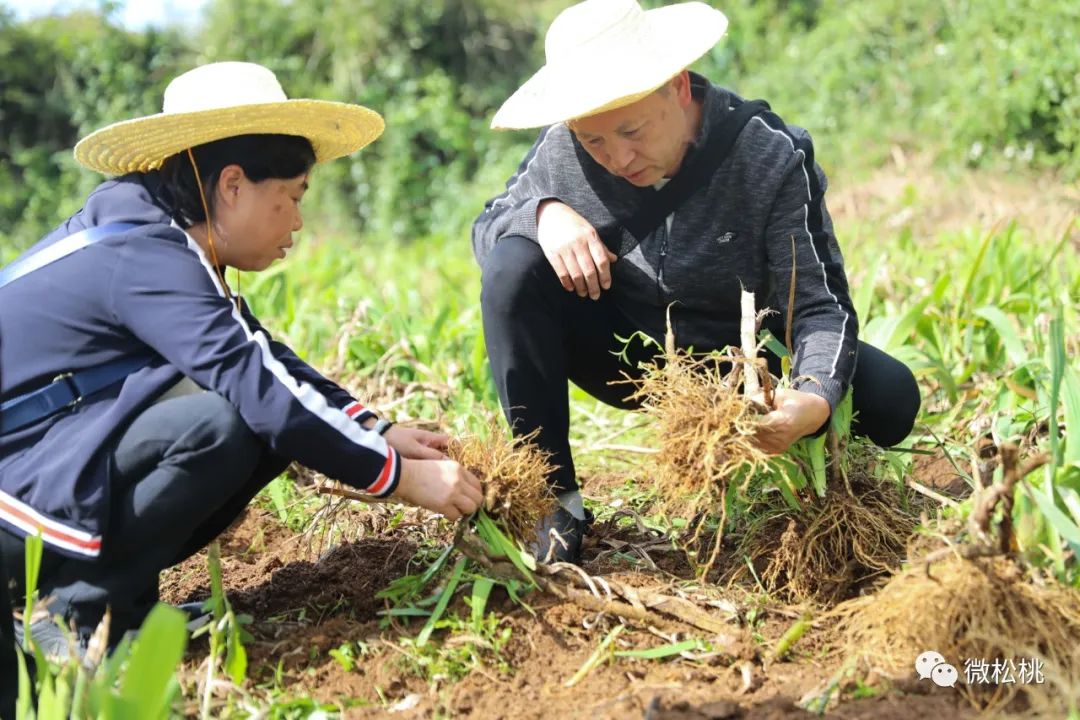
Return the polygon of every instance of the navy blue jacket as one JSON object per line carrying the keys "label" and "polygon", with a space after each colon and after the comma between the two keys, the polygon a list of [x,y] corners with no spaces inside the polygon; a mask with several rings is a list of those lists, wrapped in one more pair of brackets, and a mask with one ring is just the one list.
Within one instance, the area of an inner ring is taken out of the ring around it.
{"label": "navy blue jacket", "polygon": [[0,524],[22,535],[41,531],[44,540],[58,551],[80,556],[99,555],[108,518],[112,449],[129,422],[183,376],[229,400],[255,434],[275,453],[380,497],[394,492],[400,475],[399,457],[378,433],[366,430],[357,420],[372,416],[350,394],[298,358],[287,346],[272,339],[246,307],[238,311],[199,245],[175,225],[160,192],[158,173],[133,174],[105,182],[92,193],[82,209],[27,252],[31,253],[85,228],[117,222],[136,223],[137,228],[94,244],[0,288],[0,400],[44,386],[60,373],[84,369],[138,353],[150,353],[153,361],[117,384],[83,400],[76,407],[0,437]]}

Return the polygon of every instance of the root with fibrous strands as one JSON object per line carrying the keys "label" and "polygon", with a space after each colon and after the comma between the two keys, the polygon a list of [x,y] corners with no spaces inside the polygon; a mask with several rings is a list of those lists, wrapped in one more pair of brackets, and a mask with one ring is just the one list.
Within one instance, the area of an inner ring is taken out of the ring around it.
{"label": "root with fibrous strands", "polygon": [[749,477],[765,466],[769,457],[754,442],[758,419],[765,409],[738,390],[744,375],[755,375],[759,372],[757,362],[736,354],[695,356],[676,348],[669,321],[663,360],[644,368],[643,376],[633,382],[635,390],[629,399],[641,402],[641,411],[652,418],[660,444],[653,485],[657,493],[660,510],[667,514],[698,519],[687,547],[697,547],[708,518],[720,516],[720,523],[709,559],[699,566],[699,573],[706,574],[716,559],[721,545],[730,483],[737,478]]}
{"label": "root with fibrous strands", "polygon": [[[911,674],[917,656],[930,650],[939,653],[959,672],[956,686],[975,706],[984,709],[1002,708],[1019,694],[1031,709],[1042,708],[1053,716],[1064,717],[1066,699],[1080,697],[1080,592],[1051,584],[1034,585],[1014,560],[1004,556],[969,560],[956,553],[928,568],[918,564],[896,575],[876,594],[847,602],[832,611],[840,620],[838,630],[843,640],[845,656],[853,656],[872,668],[906,676]],[[974,682],[969,684],[965,661],[1011,662],[1012,682]],[[1039,666],[1045,682],[1024,682],[1017,676],[1020,660]]]}
{"label": "root with fibrous strands", "polygon": [[832,604],[848,597],[873,578],[886,575],[900,565],[909,539],[917,527],[919,517],[909,506],[903,490],[894,482],[863,478],[851,478],[851,493],[845,487],[832,487],[819,504],[807,504],[801,513],[780,512],[751,524],[734,553],[748,562],[735,564],[725,578],[729,582],[746,582],[752,567],[765,589],[787,601]]}
{"label": "root with fibrous strands", "polygon": [[484,509],[514,539],[525,544],[535,539],[536,529],[541,520],[555,509],[556,500],[547,479],[554,468],[549,461],[549,455],[532,443],[536,433],[524,437],[511,439],[493,422],[489,425],[486,436],[474,435],[457,438],[451,442],[448,454],[482,481],[484,490]]}
{"label": "root with fibrous strands", "polygon": [[[1080,697],[1080,593],[1034,571],[1025,570],[1011,525],[1014,490],[1027,475],[1050,460],[1045,454],[1037,454],[1021,462],[1017,448],[1005,442],[998,450],[1003,472],[1002,481],[977,491],[968,521],[968,542],[939,548],[919,557],[874,595],[846,602],[833,611],[848,654],[879,670],[909,674],[916,658],[927,650],[937,652],[958,670],[958,687],[975,707],[986,710],[1001,709],[1018,697],[1026,707],[1054,717],[1065,716],[1070,698]],[[1028,678],[1017,677],[1021,660],[1028,664]],[[999,505],[1003,511],[995,528],[992,521]],[[912,551],[927,552],[925,547],[913,542]],[[992,673],[989,681],[975,663]]]}

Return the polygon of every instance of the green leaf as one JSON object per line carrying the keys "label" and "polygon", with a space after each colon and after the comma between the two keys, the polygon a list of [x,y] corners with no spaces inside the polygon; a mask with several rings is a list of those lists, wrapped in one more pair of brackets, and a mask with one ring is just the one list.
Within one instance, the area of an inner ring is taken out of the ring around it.
{"label": "green leaf", "polygon": [[231,612],[232,620],[229,625],[229,631],[227,643],[227,652],[225,662],[225,669],[235,685],[241,685],[246,677],[247,661],[247,655],[242,640],[242,626]]}
{"label": "green leaf", "polygon": [[286,523],[288,519],[288,490],[285,483],[291,482],[283,476],[279,476],[269,483],[266,488],[272,502],[276,514],[278,518],[282,523]]}
{"label": "green leaf", "polygon": [[597,648],[573,676],[563,684],[566,687],[572,687],[586,677],[592,670],[603,662],[606,657],[610,657],[610,649],[619,635],[626,629],[624,625],[618,625],[613,628],[605,637]]}
{"label": "green leaf", "polygon": [[1020,366],[1028,360],[1024,342],[1020,337],[1009,317],[995,306],[985,306],[976,310],[974,314],[986,320],[994,329],[1004,346],[1010,362],[1015,366]]}
{"label": "green leaf", "polygon": [[418,576],[412,575],[400,578],[392,583],[386,588],[376,593],[375,598],[386,599],[396,603],[406,600],[418,594],[435,576],[444,566],[453,550],[453,545],[448,545],[432,565],[427,568],[424,573]]}
{"label": "green leaf", "polygon": [[418,647],[422,647],[426,644],[434,630],[435,625],[446,609],[460,581],[467,559],[461,556],[456,562],[446,586],[440,596],[437,604],[431,615],[418,636],[416,642]]}
{"label": "green leaf", "polygon": [[478,577],[473,583],[471,599],[471,619],[474,629],[479,627],[483,621],[487,603],[491,592],[494,586],[494,581],[489,578],[483,577]]}
{"label": "green leaf", "polygon": [[789,357],[788,351],[781,341],[776,338],[769,329],[763,329],[759,334],[758,341],[765,340],[765,347],[778,357],[783,359]]}
{"label": "green leaf", "polygon": [[678,655],[684,652],[702,649],[702,644],[699,640],[693,639],[667,644],[652,648],[643,650],[635,650],[617,651],[613,654],[617,657],[634,658],[652,660],[665,658]]}
{"label": "green leaf", "polygon": [[874,293],[875,283],[872,276],[867,276],[856,290],[852,298],[856,315],[863,323],[870,318],[869,312]]}
{"label": "green leaf", "polygon": [[1065,428],[1067,439],[1065,446],[1062,460],[1065,465],[1080,464],[1080,377],[1075,368],[1065,368],[1063,375],[1062,390],[1062,399],[1065,415]]}
{"label": "green leaf", "polygon": [[177,667],[183,655],[187,640],[185,614],[178,609],[159,603],[151,610],[139,632],[120,690],[121,699],[131,703],[137,717],[148,719],[167,717],[170,698],[169,688]]}
{"label": "green leaf", "polygon": [[32,704],[33,691],[24,653],[17,650],[15,653],[18,665],[18,696],[16,710],[16,720],[34,720],[35,714]]}
{"label": "green leaf", "polygon": [[38,685],[37,694],[38,705],[37,712],[38,717],[42,720],[59,720],[66,715],[65,708],[60,705],[57,695],[54,689],[54,676],[48,673]]}
{"label": "green leaf", "polygon": [[851,436],[851,426],[853,415],[853,409],[852,390],[849,388],[836,407],[831,417],[830,424],[832,429],[843,442]]}
{"label": "green leaf", "polygon": [[1051,374],[1049,406],[1049,428],[1050,450],[1054,468],[1059,467],[1064,463],[1062,450],[1059,437],[1059,428],[1057,419],[1061,389],[1067,365],[1064,332],[1063,312],[1061,306],[1056,306],[1054,316],[1050,323],[1050,343],[1049,347]]}
{"label": "green leaf", "polygon": [[25,560],[25,602],[23,624],[24,622],[24,637],[30,638],[30,625],[33,612],[33,604],[34,594],[38,585],[43,547],[43,543],[39,528],[38,533],[26,536],[24,552]]}
{"label": "green leaf", "polygon": [[1049,496],[1033,485],[1029,485],[1028,489],[1043,514],[1060,536],[1071,543],[1080,546],[1080,527],[1060,510]]}
{"label": "green leaf", "polygon": [[535,570],[535,560],[529,556],[521,552],[515,545],[502,531],[486,512],[482,510],[476,514],[475,522],[478,532],[495,557],[507,557],[531,584],[533,580],[531,572]]}

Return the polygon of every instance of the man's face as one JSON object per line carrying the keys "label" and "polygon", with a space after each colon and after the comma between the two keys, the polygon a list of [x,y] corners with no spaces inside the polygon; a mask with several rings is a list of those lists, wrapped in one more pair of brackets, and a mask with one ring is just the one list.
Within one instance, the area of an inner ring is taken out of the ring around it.
{"label": "man's face", "polygon": [[690,92],[688,75],[685,71],[661,89],[630,105],[572,121],[569,125],[578,140],[593,159],[609,172],[639,187],[648,187],[665,177],[671,177],[679,168],[697,129],[690,121],[689,106],[693,102]]}

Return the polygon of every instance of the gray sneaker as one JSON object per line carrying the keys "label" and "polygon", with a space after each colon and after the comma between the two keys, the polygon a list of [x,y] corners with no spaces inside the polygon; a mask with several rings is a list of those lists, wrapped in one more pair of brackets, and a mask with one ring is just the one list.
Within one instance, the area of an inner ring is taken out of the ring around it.
{"label": "gray sneaker", "polygon": [[[66,632],[60,628],[52,618],[45,618],[33,622],[30,627],[30,633],[33,640],[48,662],[63,663],[71,657],[73,642],[75,652],[80,660],[84,659],[87,648],[87,642],[79,637],[70,638],[70,631]],[[17,644],[29,655],[33,654],[24,635],[24,627],[22,621],[13,621],[14,636]]]}

